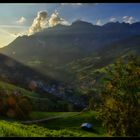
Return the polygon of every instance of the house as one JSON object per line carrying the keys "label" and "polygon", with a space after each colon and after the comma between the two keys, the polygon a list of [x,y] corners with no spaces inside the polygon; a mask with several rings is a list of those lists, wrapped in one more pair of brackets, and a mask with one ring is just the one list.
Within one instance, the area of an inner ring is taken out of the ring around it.
{"label": "house", "polygon": [[83,123],[81,126],[82,129],[87,130],[92,130],[93,125],[90,123]]}

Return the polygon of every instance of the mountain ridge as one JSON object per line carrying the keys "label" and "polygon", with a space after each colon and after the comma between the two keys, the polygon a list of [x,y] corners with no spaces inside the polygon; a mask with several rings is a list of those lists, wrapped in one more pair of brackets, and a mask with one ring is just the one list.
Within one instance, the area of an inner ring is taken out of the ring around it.
{"label": "mountain ridge", "polygon": [[[36,69],[43,74],[61,82],[72,83],[74,86],[73,81],[74,76],[69,71],[65,72],[65,65],[78,60],[85,58],[89,56],[102,57],[108,57],[102,60],[105,64],[108,63],[104,61],[111,61],[111,54],[111,50],[116,49],[116,53],[119,53],[125,49],[125,44],[127,44],[126,49],[130,42],[132,51],[133,50],[132,45],[137,45],[139,42],[140,28],[140,21],[132,24],[115,22],[111,22],[106,24],[102,26],[93,25],[89,23],[81,21],[78,21],[69,26],[61,25],[45,29],[42,31],[30,36],[24,36],[16,38],[12,43],[5,47],[0,49],[0,52],[9,56],[30,67]],[[121,41],[125,40],[128,42],[123,43],[124,47],[118,45],[118,49],[114,47],[117,42]],[[109,51],[108,56],[105,56],[106,48]],[[134,37],[135,42],[131,43]],[[137,35],[138,39],[135,41]],[[110,47],[106,47],[110,45]]]}
{"label": "mountain ridge", "polygon": [[70,26],[62,25],[57,25],[53,27],[47,28],[41,31],[30,36],[25,35],[23,36],[18,37],[12,42],[7,46],[3,47],[5,48],[0,49],[1,52],[9,55],[13,57],[15,56],[11,54],[15,51],[10,50],[8,53],[9,47],[19,49],[15,46],[19,46],[23,48],[27,47],[28,49],[33,45],[35,49],[37,45],[38,46],[42,46],[47,48],[49,47],[56,46],[58,47],[63,45],[68,46],[80,47],[80,49],[89,53],[105,45],[121,39],[122,39],[135,35],[139,35],[140,33],[140,22],[138,22],[131,24],[127,23],[111,22],[107,23],[102,26],[100,26],[94,25],[88,22],[82,21],[76,21],[78,22],[73,22]]}

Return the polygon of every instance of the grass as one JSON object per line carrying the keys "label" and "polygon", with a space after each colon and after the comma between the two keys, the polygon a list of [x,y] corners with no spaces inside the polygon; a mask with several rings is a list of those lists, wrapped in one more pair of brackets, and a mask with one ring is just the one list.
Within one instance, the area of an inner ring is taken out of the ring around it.
{"label": "grass", "polygon": [[[73,131],[79,134],[83,137],[87,137],[102,136],[107,136],[105,128],[103,128],[101,123],[100,121],[96,119],[96,112],[92,111],[88,111],[90,112],[85,112],[77,115],[78,112],[33,112],[31,115],[33,120],[34,119],[40,119],[44,117],[44,118],[58,116],[62,115],[62,116],[66,114],[68,116],[64,117],[54,120],[48,121],[48,122],[44,124],[39,124],[42,126],[51,130],[55,130],[54,129],[58,131],[61,130]],[[81,124],[85,122],[89,122],[93,124],[93,132],[89,132],[85,131],[80,128]]]}
{"label": "grass", "polygon": [[38,93],[32,92],[22,88],[15,86],[11,84],[10,84],[0,81],[0,91],[7,91],[8,94],[10,94],[16,91],[20,92],[20,94],[25,95],[29,97],[38,97]]}
{"label": "grass", "polygon": [[61,116],[66,115],[71,115],[69,116],[73,115],[76,115],[78,113],[76,112],[33,112],[30,114],[30,118],[33,120],[46,118],[58,116],[63,115]]}
{"label": "grass", "polygon": [[[32,112],[30,116],[30,119],[34,120],[48,118],[58,116],[62,116],[62,118],[59,118],[54,120],[50,120],[46,123],[42,123],[37,125],[24,125],[19,122],[10,122],[11,120],[8,121],[0,120],[0,136],[7,137],[19,136],[22,137],[70,137],[90,137],[107,136],[106,130],[102,127],[101,122],[96,119],[96,112],[92,111],[88,112],[84,112],[78,115],[76,115],[80,112]],[[37,93],[33,92],[31,92],[22,88],[9,84],[0,81],[0,91],[6,91],[6,93],[11,94],[15,91],[19,91],[22,94],[31,98],[32,100],[41,102],[42,103],[48,105],[48,99],[38,98],[38,97]],[[89,122],[93,124],[94,131],[90,132],[81,129],[80,127],[83,122]],[[63,116],[66,115],[65,117]]]}
{"label": "grass", "polygon": [[[43,97],[41,98],[39,93],[33,92],[30,91],[20,87],[4,82],[0,81],[0,93],[7,94],[9,95],[14,93],[15,91],[19,93],[21,93],[19,94],[25,96],[30,97],[28,98],[32,101],[33,105],[33,108],[34,106],[35,110],[41,110],[40,107],[46,108],[44,109],[46,110],[48,111],[51,107],[53,109],[54,102],[51,97],[51,100],[50,97],[46,96],[48,97],[43,98]],[[4,98],[2,97],[0,97],[0,98]],[[57,103],[56,104],[57,106]]]}
{"label": "grass", "polygon": [[3,137],[64,137],[75,136],[79,137],[80,135],[81,134],[68,130],[65,129],[61,130],[50,130],[46,128],[41,127],[37,125],[25,125],[15,122],[0,121],[0,136]]}
{"label": "grass", "polygon": [[[77,115],[80,112],[34,112],[31,114],[32,118],[32,119],[36,119],[58,116],[62,115],[66,115],[68,116],[64,117],[54,120],[49,121],[46,123],[42,124],[42,123],[37,125],[37,124],[24,125],[19,122],[14,122],[1,120],[0,123],[0,136],[3,137],[98,137],[107,136],[105,129],[102,127],[101,122],[100,122],[95,118],[96,114],[96,112],[92,112],[94,111],[90,112],[85,112],[81,114]],[[80,125],[85,122],[89,122],[93,124],[93,131],[89,132],[81,129],[80,126]]]}
{"label": "grass", "polygon": [[35,133],[31,131],[33,130],[27,131],[26,126],[25,126],[21,124],[15,123],[4,121],[0,121],[0,136],[10,137],[8,136],[12,137],[15,136],[19,136],[24,137],[22,136],[27,137],[25,136],[29,137],[27,136],[34,136],[32,137],[36,136],[34,137],[39,136],[41,136]]}

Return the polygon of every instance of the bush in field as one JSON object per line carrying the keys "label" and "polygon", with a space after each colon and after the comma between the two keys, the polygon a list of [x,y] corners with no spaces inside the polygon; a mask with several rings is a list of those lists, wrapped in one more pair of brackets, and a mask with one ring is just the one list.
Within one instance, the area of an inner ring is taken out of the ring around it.
{"label": "bush in field", "polygon": [[104,127],[105,125],[109,133],[110,134],[116,136],[140,136],[140,58],[135,56],[130,56],[125,60],[121,59],[116,62],[113,67],[108,68],[107,73],[106,81],[102,91],[102,106],[100,107],[99,114],[99,118],[103,121]]}

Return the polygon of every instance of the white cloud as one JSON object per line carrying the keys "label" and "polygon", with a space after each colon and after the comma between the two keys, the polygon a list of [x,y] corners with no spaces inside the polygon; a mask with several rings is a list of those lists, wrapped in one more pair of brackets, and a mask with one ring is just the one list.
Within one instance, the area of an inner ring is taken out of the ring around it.
{"label": "white cloud", "polygon": [[69,22],[63,19],[63,21],[61,21],[61,24],[64,25],[71,25]]}
{"label": "white cloud", "polygon": [[16,23],[20,24],[24,24],[26,22],[26,18],[22,16],[19,20],[16,21]]}
{"label": "white cloud", "polygon": [[121,19],[123,19],[123,22],[131,24],[135,22],[136,20],[135,21],[134,17],[130,16],[125,16]]}
{"label": "white cloud", "polygon": [[111,17],[109,21],[112,22],[116,22],[117,19],[114,17],[112,17],[112,19]]}
{"label": "white cloud", "polygon": [[96,25],[101,26],[102,24],[101,20],[99,20],[101,19],[97,20]]}
{"label": "white cloud", "polygon": [[48,15],[47,11],[40,11],[37,13],[37,17],[34,19],[32,24],[30,28],[29,29],[29,34],[27,35],[31,35],[42,30],[42,29],[47,23],[46,24]]}
{"label": "white cloud", "polygon": [[50,15],[50,17],[47,12],[48,11],[42,11],[38,12],[37,17],[34,19],[32,24],[30,28],[29,29],[28,35],[32,35],[37,32],[39,32],[44,28],[52,27],[57,25],[58,24],[66,25],[70,25],[70,23],[64,19],[60,17],[58,12],[57,11],[56,9],[55,12]]}
{"label": "white cloud", "polygon": [[54,26],[60,23],[61,23],[62,19],[59,17],[59,13],[56,11],[53,13],[52,14],[49,20],[49,26],[53,27]]}
{"label": "white cloud", "polygon": [[56,11],[53,13],[52,14],[49,19],[49,23],[48,21],[50,27],[56,26],[58,24],[69,25],[69,22],[60,17],[58,12]]}

